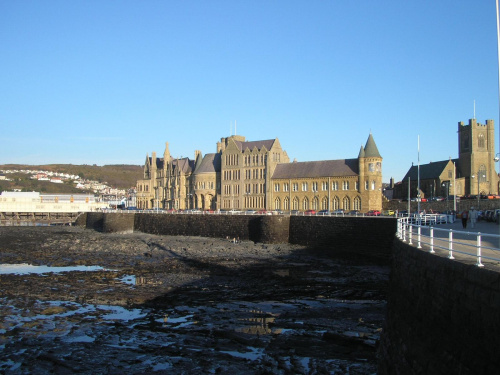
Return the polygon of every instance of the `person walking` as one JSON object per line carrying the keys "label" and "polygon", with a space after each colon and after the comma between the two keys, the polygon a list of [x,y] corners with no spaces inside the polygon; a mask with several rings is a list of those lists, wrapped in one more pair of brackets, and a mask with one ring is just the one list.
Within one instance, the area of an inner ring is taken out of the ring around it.
{"label": "person walking", "polygon": [[471,223],[471,227],[474,228],[478,218],[478,211],[476,211],[474,207],[471,207],[471,209],[469,213],[469,219]]}
{"label": "person walking", "polygon": [[461,217],[462,221],[462,225],[464,229],[467,227],[468,215],[468,211],[464,210],[465,211],[462,211]]}

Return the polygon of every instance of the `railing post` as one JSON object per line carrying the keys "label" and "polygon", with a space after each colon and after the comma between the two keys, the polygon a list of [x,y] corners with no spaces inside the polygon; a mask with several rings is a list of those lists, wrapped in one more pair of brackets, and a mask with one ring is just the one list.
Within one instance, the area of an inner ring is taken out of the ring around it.
{"label": "railing post", "polygon": [[453,256],[453,233],[451,229],[449,231],[449,254],[448,258],[451,259],[456,259]]}
{"label": "railing post", "polygon": [[481,262],[481,234],[479,231],[477,234],[477,261],[476,266],[480,267],[484,267],[484,266]]}
{"label": "railing post", "polygon": [[434,235],[433,237],[434,228],[432,227],[431,226],[429,235],[430,237],[430,253],[435,253],[434,248]]}
{"label": "railing post", "polygon": [[419,226],[418,229],[418,244],[417,248],[421,249],[422,248],[421,243],[421,226]]}
{"label": "railing post", "polygon": [[408,223],[404,223],[402,226],[402,241],[405,242],[406,242],[406,231]]}
{"label": "railing post", "polygon": [[412,245],[413,245],[412,238],[413,230],[413,226],[409,226],[409,244]]}

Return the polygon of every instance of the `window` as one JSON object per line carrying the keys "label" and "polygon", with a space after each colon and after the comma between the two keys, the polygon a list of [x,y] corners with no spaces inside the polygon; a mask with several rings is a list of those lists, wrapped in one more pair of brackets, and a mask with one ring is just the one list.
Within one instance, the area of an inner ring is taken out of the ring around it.
{"label": "window", "polygon": [[274,187],[274,191],[277,192],[279,192],[280,191],[280,187],[279,183],[275,183]]}
{"label": "window", "polygon": [[295,197],[292,202],[292,209],[294,210],[298,210],[299,203],[299,199],[296,197]]}
{"label": "window", "polygon": [[309,209],[309,202],[307,198],[304,198],[303,203],[303,209],[304,211]]}
{"label": "window", "polygon": [[353,209],[356,210],[360,211],[361,209],[361,198],[358,196],[354,198],[353,203]]}
{"label": "window", "polygon": [[293,183],[292,186],[292,191],[297,192],[298,190],[298,183]]}
{"label": "window", "polygon": [[375,190],[375,185],[376,187],[375,182],[373,179],[371,186],[371,190]]}
{"label": "window", "polygon": [[313,192],[317,192],[318,190],[318,184],[317,182],[313,182],[312,185],[312,190]]}
{"label": "window", "polygon": [[318,210],[319,205],[319,201],[318,197],[315,197],[312,201],[312,207],[310,207],[314,210]]}
{"label": "window", "polygon": [[289,198],[287,197],[286,196],[283,202],[283,208],[286,212],[287,211],[290,209]]}
{"label": "window", "polygon": [[369,184],[368,180],[366,181],[365,182],[365,190],[368,190],[369,188]]}
{"label": "window", "polygon": [[339,203],[340,201],[338,197],[336,195],[332,200],[332,210],[335,210],[339,209],[340,204]]}
{"label": "window", "polygon": [[346,211],[350,210],[350,201],[349,197],[345,196],[347,197],[344,197],[342,203],[343,207],[342,208]]}
{"label": "window", "polygon": [[332,189],[333,191],[337,191],[338,189],[338,183],[339,182],[336,181],[332,182]]}
{"label": "window", "polygon": [[328,210],[328,199],[329,198],[325,197],[322,199],[321,208],[323,210]]}
{"label": "window", "polygon": [[283,186],[283,191],[288,192],[289,190],[289,185],[288,183],[284,183]]}
{"label": "window", "polygon": [[303,182],[302,185],[302,191],[307,191],[308,189],[308,184],[307,182]]}
{"label": "window", "polygon": [[275,210],[280,210],[281,208],[281,203],[279,198],[276,198],[275,201]]}
{"label": "window", "polygon": [[322,191],[327,191],[328,189],[328,182],[324,181],[322,183]]}
{"label": "window", "polygon": [[478,147],[480,148],[484,148],[485,146],[485,139],[484,134],[480,134],[478,137]]}
{"label": "window", "polygon": [[349,181],[343,181],[342,188],[344,190],[349,190]]}

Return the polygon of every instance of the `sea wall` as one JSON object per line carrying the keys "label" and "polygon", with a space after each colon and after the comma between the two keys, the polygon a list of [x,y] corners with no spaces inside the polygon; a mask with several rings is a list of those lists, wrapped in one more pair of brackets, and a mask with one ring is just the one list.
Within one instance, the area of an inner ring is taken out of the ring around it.
{"label": "sea wall", "polygon": [[434,255],[406,244],[396,239],[393,246],[393,259],[389,287],[386,326],[383,332],[379,349],[379,374],[493,374],[499,372],[500,362],[498,351],[500,344],[500,272],[476,267],[473,262],[469,264]]}
{"label": "sea wall", "polygon": [[162,235],[175,235],[238,239],[266,243],[291,243],[307,246],[312,249],[318,249],[333,256],[352,255],[363,258],[389,263],[391,254],[391,246],[396,230],[396,220],[392,218],[346,217],[283,216],[279,215],[203,215],[139,213],[86,213],[86,227],[100,231],[122,233],[134,231]]}
{"label": "sea wall", "polygon": [[395,218],[389,217],[342,217],[292,216],[290,220],[290,233],[289,242],[311,247],[326,252],[330,255],[338,257],[348,257],[352,255],[359,259],[365,258],[369,262],[390,263],[392,242],[396,231],[397,222]]}

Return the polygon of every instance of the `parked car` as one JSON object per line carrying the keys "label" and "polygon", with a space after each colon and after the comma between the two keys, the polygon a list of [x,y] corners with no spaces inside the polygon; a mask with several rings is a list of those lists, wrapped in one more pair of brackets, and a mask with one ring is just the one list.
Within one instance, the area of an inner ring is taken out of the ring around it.
{"label": "parked car", "polygon": [[316,215],[316,211],[314,210],[306,210],[304,213],[304,215]]}
{"label": "parked car", "polygon": [[353,216],[355,216],[360,215],[360,211],[356,210],[352,210],[350,211],[346,214]]}
{"label": "parked car", "polygon": [[380,213],[384,216],[393,216],[395,215],[395,211],[393,210],[385,210]]}
{"label": "parked car", "polygon": [[318,215],[327,216],[331,213],[327,210],[322,210],[318,212]]}
{"label": "parked car", "polygon": [[338,210],[334,210],[332,213],[337,215],[339,214],[343,214],[346,212],[342,209],[336,209]]}
{"label": "parked car", "polygon": [[380,216],[381,214],[381,212],[377,210],[372,210],[368,211],[366,215],[369,216]]}

